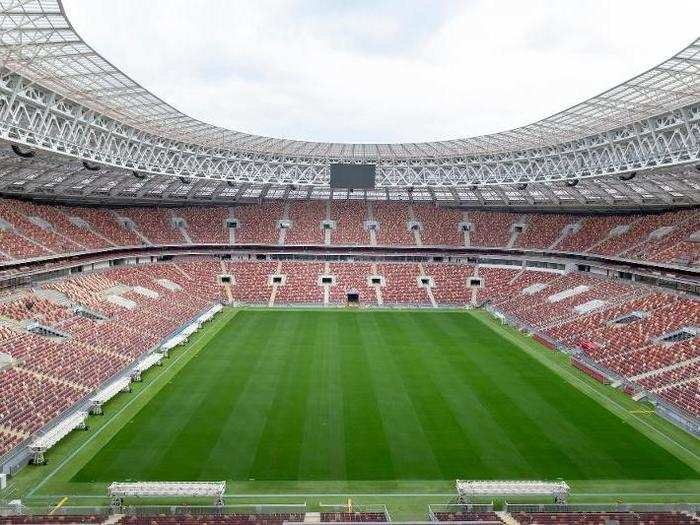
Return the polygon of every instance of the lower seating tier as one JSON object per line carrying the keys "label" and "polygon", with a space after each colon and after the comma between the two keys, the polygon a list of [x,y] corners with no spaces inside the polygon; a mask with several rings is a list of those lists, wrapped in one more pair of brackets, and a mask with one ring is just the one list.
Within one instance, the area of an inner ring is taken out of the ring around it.
{"label": "lower seating tier", "polygon": [[[531,269],[451,263],[357,263],[349,262],[226,260],[202,257],[183,257],[169,262],[114,267],[43,283],[32,288],[9,291],[0,297],[0,354],[6,354],[14,363],[0,373],[0,456],[102,385],[189,320],[214,303],[224,301],[266,304],[274,298],[275,304],[316,304],[345,305],[353,295],[361,306],[413,306],[487,304],[537,330],[540,335],[566,345],[632,383],[632,392],[640,388],[692,415],[700,416],[700,345],[695,328],[700,325],[700,302],[691,296],[579,272],[566,273]],[[27,331],[33,322],[53,330],[45,336]],[[91,309],[93,318],[81,314],[80,307]],[[479,287],[471,288],[470,280],[481,278]],[[333,277],[332,282],[321,283],[324,274]],[[222,283],[221,275],[231,276],[230,283]],[[272,283],[277,274],[283,278],[280,283]]]}

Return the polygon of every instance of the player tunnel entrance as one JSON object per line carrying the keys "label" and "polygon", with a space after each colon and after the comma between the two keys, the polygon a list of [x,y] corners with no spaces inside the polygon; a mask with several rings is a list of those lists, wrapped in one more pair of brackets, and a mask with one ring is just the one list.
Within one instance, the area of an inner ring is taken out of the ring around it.
{"label": "player tunnel entrance", "polygon": [[347,291],[347,303],[350,305],[355,305],[359,304],[360,300],[360,296],[358,291],[354,289],[352,289]]}

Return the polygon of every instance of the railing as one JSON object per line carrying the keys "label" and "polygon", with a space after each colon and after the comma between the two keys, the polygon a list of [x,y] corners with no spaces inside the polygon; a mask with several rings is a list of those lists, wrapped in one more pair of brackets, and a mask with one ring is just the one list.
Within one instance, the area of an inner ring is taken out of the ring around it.
{"label": "railing", "polygon": [[504,506],[504,510],[510,513],[523,512],[529,513],[550,512],[554,513],[557,512],[681,512],[696,513],[700,512],[700,504],[672,503],[665,504],[645,503],[636,503],[600,504],[591,503],[569,504],[518,504],[505,502]]}
{"label": "railing", "polygon": [[[295,517],[306,513],[307,509],[306,503],[296,504],[276,504],[266,503],[257,505],[251,504],[236,504],[220,506],[180,505],[148,505],[126,506],[118,513],[127,515],[142,516],[165,515],[229,515],[234,514],[251,515],[255,514],[278,515],[291,515]],[[109,505],[99,506],[67,506],[57,507],[52,504],[27,506],[21,505],[8,505],[0,506],[0,516],[6,516],[25,515],[29,516],[47,515],[74,516],[78,515],[99,516],[107,516],[113,512]]]}
{"label": "railing", "polygon": [[696,437],[700,437],[700,418],[681,409],[673,405],[662,399],[655,394],[650,394],[650,398],[654,400],[655,410],[657,414],[690,433]]}
{"label": "railing", "polygon": [[142,516],[165,515],[224,515],[238,514],[249,515],[254,514],[283,515],[304,515],[307,511],[307,506],[305,502],[298,504],[275,504],[271,503],[255,504],[229,504],[221,506],[205,505],[148,505],[124,506],[120,511],[121,514]]}
{"label": "railing", "polygon": [[428,507],[427,517],[431,522],[436,523],[440,521],[437,517],[435,513],[450,513],[473,512],[494,512],[494,505],[492,501],[491,503],[480,504],[470,503],[457,503],[435,504],[429,504]]}
{"label": "railing", "polygon": [[382,514],[385,516],[386,522],[392,522],[387,507],[383,504],[356,504],[349,502],[345,504],[331,504],[319,503],[319,509],[321,513],[373,513]]}
{"label": "railing", "polygon": [[[482,256],[488,257],[502,256],[518,262],[517,266],[526,261],[528,270],[536,270],[536,262],[549,263],[555,260],[562,264],[573,262],[607,269],[611,265],[630,273],[659,281],[651,285],[664,286],[669,273],[675,273],[684,285],[684,291],[697,294],[700,290],[694,280],[700,271],[698,267],[688,267],[650,261],[625,259],[597,254],[489,247],[425,246],[385,246],[331,245],[283,246],[260,244],[217,244],[200,243],[192,245],[187,244],[139,246],[118,246],[75,253],[58,254],[30,259],[9,261],[0,263],[0,272],[13,269],[18,272],[0,276],[0,288],[8,288],[28,284],[34,281],[43,280],[40,276],[47,274],[49,278],[62,276],[70,268],[137,257],[149,257],[156,258],[163,255],[218,255],[264,253],[271,256],[272,260],[283,260],[289,258],[304,260],[318,259],[329,260],[350,255],[356,257],[357,262],[383,259],[396,260],[403,258],[408,262],[433,262],[433,256],[438,254],[450,257],[475,257],[479,263]],[[56,263],[55,267],[44,268],[45,263]]]}
{"label": "railing", "polygon": [[35,516],[41,515],[82,516],[107,516],[110,512],[109,506],[65,506],[57,508],[53,505],[35,505],[31,506],[15,505],[10,505],[0,506],[0,516],[14,516],[18,515]]}

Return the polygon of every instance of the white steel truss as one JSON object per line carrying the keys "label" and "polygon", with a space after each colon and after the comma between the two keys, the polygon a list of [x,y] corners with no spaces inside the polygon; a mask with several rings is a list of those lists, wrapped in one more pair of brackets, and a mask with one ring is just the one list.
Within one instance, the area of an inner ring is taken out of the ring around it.
{"label": "white steel truss", "polygon": [[389,187],[366,190],[333,189],[322,186],[307,187],[278,184],[236,183],[230,181],[201,179],[192,181],[166,175],[136,176],[130,171],[104,168],[98,171],[87,171],[80,161],[56,154],[37,154],[32,158],[20,158],[8,146],[0,144],[0,194],[38,199],[90,203],[137,203],[157,205],[182,203],[227,204],[234,202],[256,202],[262,199],[381,200],[432,202],[446,206],[489,207],[496,208],[603,209],[637,209],[645,207],[700,206],[700,172],[694,167],[675,167],[640,173],[633,180],[625,181],[615,177],[599,177],[580,180],[574,186],[572,181],[531,183],[524,187],[485,185],[442,187]]}
{"label": "white steel truss", "polygon": [[[503,194],[527,184],[586,179],[692,164],[700,162],[700,38],[656,67],[604,93],[534,124],[497,134],[449,141],[403,144],[365,144],[319,143],[262,137],[216,127],[188,117],[147,91],[103,58],[79,37],[66,17],[60,0],[0,0],[0,140],[88,162],[81,174],[88,190],[99,166],[110,175],[115,187],[133,183],[127,173],[146,174],[151,182],[184,191],[171,179],[205,179],[191,183],[191,187],[214,187],[212,194],[222,194],[228,185],[328,187],[330,162],[371,162],[377,165],[377,186],[388,189],[424,189],[436,191],[494,186],[483,191]],[[674,200],[668,194],[658,199]]]}

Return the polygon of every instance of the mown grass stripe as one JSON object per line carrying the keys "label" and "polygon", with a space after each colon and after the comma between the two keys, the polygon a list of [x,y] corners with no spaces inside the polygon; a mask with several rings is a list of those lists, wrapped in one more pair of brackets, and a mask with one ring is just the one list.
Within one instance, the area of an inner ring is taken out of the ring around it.
{"label": "mown grass stripe", "polygon": [[[455,312],[378,311],[371,314],[361,312],[297,310],[279,311],[241,311],[196,358],[134,418],[135,433],[125,427],[74,479],[108,482],[114,479],[227,479],[233,481],[331,481],[343,476],[346,481],[411,480],[470,478],[663,479],[697,479],[698,473],[566,381],[529,352],[523,353],[515,337],[495,331],[472,314]],[[332,430],[327,427],[332,394],[323,378],[328,358],[340,360],[334,378],[342,392],[342,424],[334,417]],[[342,430],[345,459],[342,470],[328,467],[339,459],[328,439]],[[426,468],[433,458],[439,468]]]}
{"label": "mown grass stripe", "polygon": [[[546,356],[545,352],[550,352],[531,340],[526,340],[521,336],[502,326],[484,312],[478,312],[475,317],[508,340],[513,342],[527,352],[535,359],[565,379],[583,393],[594,399],[622,419],[659,442],[676,456],[688,462],[696,471],[700,469],[700,453],[697,439],[690,437],[695,446],[691,449],[659,427],[668,427],[672,424],[663,421],[655,415],[656,424],[647,421],[638,416],[635,410],[628,410],[605,391],[609,388],[599,384],[593,384],[594,380],[587,377],[581,377],[582,373],[571,367],[558,362],[550,356]],[[540,346],[539,351],[535,350],[534,346]],[[690,436],[684,433],[684,437]]]}
{"label": "mown grass stripe", "polygon": [[[102,433],[106,433],[110,428],[110,424],[115,424],[117,430],[121,429],[125,422],[120,416],[127,411],[130,407],[143,398],[147,398],[149,393],[154,396],[164,384],[163,379],[169,379],[168,373],[180,362],[186,362],[186,358],[190,358],[208,342],[237,312],[236,310],[227,310],[216,318],[212,326],[208,326],[205,330],[194,336],[193,341],[167,365],[159,371],[153,369],[147,373],[150,380],[141,388],[118,410],[111,414],[107,413],[105,422],[90,434],[88,438],[61,460],[59,464],[46,475],[41,478],[38,484],[31,488],[26,494],[31,497],[66,465],[80,454],[84,448],[99,437]],[[158,373],[154,378],[154,371]]]}

